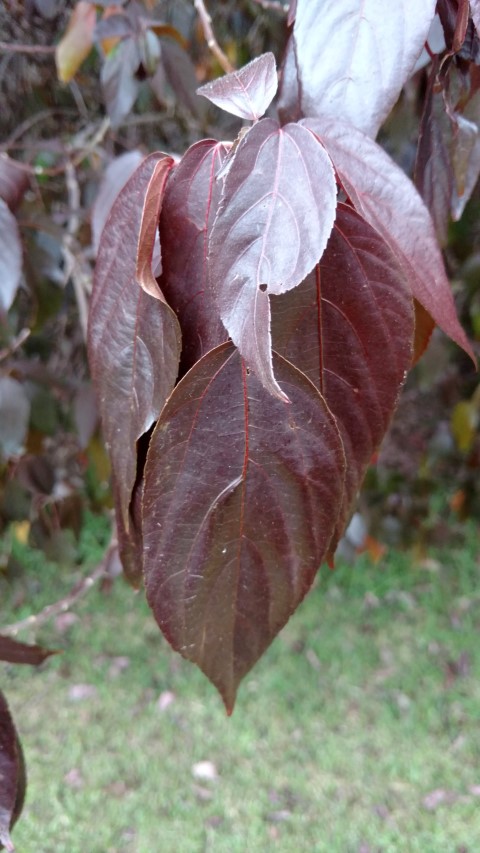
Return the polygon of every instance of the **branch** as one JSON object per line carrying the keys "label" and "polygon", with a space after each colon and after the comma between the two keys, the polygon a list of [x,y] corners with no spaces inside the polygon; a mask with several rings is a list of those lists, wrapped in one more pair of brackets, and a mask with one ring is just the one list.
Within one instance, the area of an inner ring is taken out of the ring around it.
{"label": "branch", "polygon": [[54,617],[68,611],[79,600],[100,580],[112,576],[110,569],[113,554],[118,547],[116,537],[112,537],[112,540],[103,559],[91,574],[85,577],[75,585],[69,594],[62,599],[46,606],[38,613],[5,627],[1,629],[2,636],[14,636],[20,631],[29,628],[38,628]]}
{"label": "branch", "polygon": [[17,44],[0,41],[0,52],[12,53],[35,54],[55,54],[55,46],[30,45],[22,44]]}
{"label": "branch", "polygon": [[16,350],[20,348],[25,341],[31,334],[31,330],[27,328],[23,328],[19,333],[9,344],[8,346],[0,350],[0,362],[5,360],[13,354]]}
{"label": "branch", "polygon": [[205,6],[204,0],[194,0],[194,6],[197,11],[202,27],[205,39],[210,50],[226,73],[230,73],[235,70],[225,53],[221,49],[215,37],[211,24],[212,20]]}

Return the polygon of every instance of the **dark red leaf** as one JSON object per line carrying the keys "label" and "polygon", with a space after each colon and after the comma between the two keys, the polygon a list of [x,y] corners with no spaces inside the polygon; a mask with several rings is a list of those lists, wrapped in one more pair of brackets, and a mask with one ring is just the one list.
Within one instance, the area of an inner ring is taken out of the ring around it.
{"label": "dark red leaf", "polygon": [[304,120],[326,146],[345,191],[356,209],[387,241],[401,262],[414,297],[420,302],[441,329],[469,354],[475,363],[475,357],[469,342],[458,320],[452,295],[431,218],[427,209],[412,183],[404,173],[374,141],[347,123],[331,120]]}
{"label": "dark red leaf", "polygon": [[97,252],[102,231],[116,197],[145,157],[139,150],[135,149],[119,156],[110,163],[105,170],[92,209],[91,219],[92,241],[95,253]]}
{"label": "dark red leaf", "polygon": [[206,84],[198,89],[197,93],[208,99],[222,109],[234,115],[247,120],[257,121],[266,111],[276,93],[278,84],[275,59],[272,53],[267,53],[258,57],[239,70],[230,73]]}
{"label": "dark red leaf", "polygon": [[324,149],[305,128],[291,123],[280,129],[274,120],[264,119],[252,127],[239,145],[226,178],[220,208],[211,232],[209,273],[223,323],[246,361],[267,390],[285,400],[273,375],[271,353],[269,294],[279,294],[296,287],[312,269],[323,253],[334,222],[336,202],[336,186],[331,163]]}
{"label": "dark red leaf", "polygon": [[142,220],[142,203],[158,161],[171,159],[159,154],[153,154],[146,158],[117,197],[110,214],[108,227],[103,231],[98,254],[89,320],[89,359],[100,411],[105,439],[112,463],[124,525],[129,528],[129,505],[137,474],[137,442],[157,418],[175,383],[180,355],[180,331],[174,312],[166,305],[159,291],[159,298],[154,299],[141,288],[135,277],[137,249]]}
{"label": "dark red leaf", "polygon": [[425,351],[430,341],[435,325],[433,320],[430,315],[417,300],[414,300],[415,330],[414,334],[413,355],[412,364],[416,364]]}
{"label": "dark red leaf", "polygon": [[39,665],[47,658],[52,655],[57,654],[56,650],[51,650],[35,645],[26,644],[13,639],[7,636],[0,635],[0,661],[18,664]]}
{"label": "dark red leaf", "polygon": [[119,43],[107,56],[101,70],[101,81],[106,107],[113,126],[117,126],[126,117],[133,107],[138,93],[139,83],[135,76],[140,63],[140,57],[137,44],[133,38],[127,38]]}
{"label": "dark red leaf", "polygon": [[145,292],[157,299],[163,298],[152,269],[152,265],[155,245],[158,240],[159,219],[165,190],[166,182],[174,162],[172,158],[164,156],[156,164],[145,192],[137,252],[136,279]]}
{"label": "dark red leaf", "polygon": [[379,7],[377,0],[344,0],[340,3],[317,0],[298,0],[294,28],[302,101],[303,116],[317,116],[340,117],[373,137],[392,108],[412,70],[426,40],[435,11],[436,0],[405,0],[401,3],[389,2]]}
{"label": "dark red leaf", "polygon": [[295,48],[295,41],[292,34],[287,43],[281,69],[279,97],[278,100],[278,111],[282,123],[295,122],[299,120],[302,116],[299,82],[298,66]]}
{"label": "dark red leaf", "polygon": [[19,739],[5,697],[0,690],[0,845],[6,849],[8,853],[13,853],[14,847],[10,836],[10,832],[21,812],[25,797],[26,781],[24,759]]}
{"label": "dark red leaf", "polygon": [[351,208],[339,204],[334,229],[320,263],[300,286],[287,294],[272,299],[272,347],[301,370],[318,388],[336,419],[342,437],[347,463],[346,485],[343,508],[338,525],[338,536],[342,533],[367,468],[387,429],[412,359],[413,313],[411,293],[396,257],[380,235]]}
{"label": "dark red leaf", "polygon": [[145,472],[144,509],[144,567],[147,596],[160,627],[174,648],[198,665],[219,690],[230,713],[233,708],[238,684],[272,641],[307,592],[328,549],[342,502],[345,462],[340,438],[333,416],[310,381],[285,360],[275,355],[275,372],[292,402],[289,407],[267,393],[253,374],[248,373],[237,350],[229,342],[206,354],[175,388],[152,434]]}
{"label": "dark red leaf", "polygon": [[0,198],[6,202],[11,211],[14,211],[21,201],[26,190],[29,184],[29,179],[26,171],[19,166],[16,162],[7,155],[2,153],[0,156]]}
{"label": "dark red leaf", "polygon": [[16,220],[5,201],[0,198],[0,315],[8,311],[12,304],[21,281],[22,263],[22,248],[19,231]]}
{"label": "dark red leaf", "polygon": [[176,311],[182,331],[183,343],[181,362],[181,374],[185,372],[209,350],[226,340],[228,336],[218,314],[211,290],[207,285],[207,257],[209,236],[220,198],[222,181],[215,179],[229,150],[226,145],[209,140],[204,140],[192,146],[186,153],[169,178],[165,195],[160,223],[163,274],[161,287],[170,306]]}

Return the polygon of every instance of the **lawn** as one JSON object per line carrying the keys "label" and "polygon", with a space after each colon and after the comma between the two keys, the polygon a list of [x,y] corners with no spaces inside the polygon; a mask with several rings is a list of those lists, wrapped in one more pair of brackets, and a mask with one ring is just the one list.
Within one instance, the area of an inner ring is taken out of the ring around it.
{"label": "lawn", "polygon": [[[363,556],[355,565],[321,570],[316,587],[241,687],[234,715],[228,719],[214,689],[194,667],[173,654],[159,634],[142,597],[117,579],[109,593],[94,587],[69,616],[53,620],[34,635],[25,631],[21,638],[64,649],[36,670],[1,665],[1,682],[20,731],[28,767],[29,785],[24,813],[12,834],[19,853],[235,853],[273,851],[327,853],[373,853],[391,851],[427,853],[477,853],[480,849],[480,555],[478,534],[471,528],[461,549],[419,557],[391,552],[375,565]],[[14,621],[60,596],[100,558],[108,533],[104,522],[91,518],[81,545],[82,565],[74,577],[17,544],[15,554],[24,567],[16,582],[0,581],[0,625]]]}

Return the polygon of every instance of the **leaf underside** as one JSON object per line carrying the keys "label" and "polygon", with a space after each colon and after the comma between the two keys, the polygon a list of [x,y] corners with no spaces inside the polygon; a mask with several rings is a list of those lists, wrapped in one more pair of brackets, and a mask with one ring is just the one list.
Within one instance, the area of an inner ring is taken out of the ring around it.
{"label": "leaf underside", "polygon": [[197,93],[209,100],[219,107],[232,114],[246,120],[256,121],[264,114],[276,93],[278,84],[275,59],[272,53],[266,53],[256,58],[240,69],[232,72],[206,84],[198,89]]}
{"label": "leaf underside", "polygon": [[222,322],[247,363],[270,393],[285,399],[275,379],[272,368],[269,295],[283,293],[297,286],[312,269],[323,253],[334,222],[336,202],[336,186],[331,163],[324,149],[304,127],[292,123],[282,128],[273,120],[265,119],[254,126],[239,145],[226,178],[220,207],[211,232],[209,251],[209,280],[215,294]]}
{"label": "leaf underside", "polygon": [[230,342],[214,349],[195,365],[174,390],[153,432],[146,463],[143,520],[145,582],[147,597],[159,625],[173,648],[198,665],[217,687],[229,712],[233,709],[238,684],[262,654],[306,594],[328,549],[336,526],[343,493],[345,462],[340,436],[334,418],[310,381],[280,356],[273,358],[278,378],[292,403],[289,407],[265,391],[253,373],[247,371],[237,350]]}

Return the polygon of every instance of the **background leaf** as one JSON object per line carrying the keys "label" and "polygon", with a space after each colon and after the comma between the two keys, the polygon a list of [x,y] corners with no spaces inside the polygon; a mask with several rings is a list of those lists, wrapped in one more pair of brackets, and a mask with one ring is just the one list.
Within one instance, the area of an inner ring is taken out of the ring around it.
{"label": "background leaf", "polygon": [[130,112],[135,102],[139,89],[139,82],[135,76],[140,63],[140,57],[136,41],[131,37],[120,42],[107,56],[101,70],[101,81],[106,107],[113,126],[117,126]]}
{"label": "background leaf", "polygon": [[29,184],[29,178],[27,172],[11,158],[3,152],[0,156],[0,198],[6,202],[11,211],[14,211],[21,201],[26,190]]}
{"label": "background leaf", "polygon": [[93,38],[96,22],[96,12],[95,5],[85,0],[79,0],[74,7],[67,29],[56,48],[56,61],[58,77],[62,83],[69,83],[89,53],[93,45]]}
{"label": "background leaf", "polygon": [[46,658],[57,653],[56,651],[47,649],[37,645],[26,644],[13,639],[7,636],[0,635],[0,661],[18,664],[37,665],[41,664]]}
{"label": "background leaf", "polygon": [[369,464],[388,427],[402,386],[411,363],[413,328],[413,310],[411,294],[399,263],[381,236],[352,209],[342,204],[338,206],[335,225],[321,261],[300,286],[287,294],[272,298],[272,339],[274,349],[290,361],[312,381],[322,394],[335,417],[341,434],[347,462],[345,496],[337,530],[341,535]]}
{"label": "background leaf", "polygon": [[14,847],[10,837],[10,832],[22,810],[25,794],[26,782],[24,761],[20,743],[6,700],[2,692],[0,691],[0,844],[10,853],[14,852]]}
{"label": "background leaf", "polygon": [[208,83],[198,89],[197,93],[206,98],[222,109],[245,120],[257,121],[266,111],[276,93],[278,84],[275,59],[272,53],[266,53],[253,60],[238,71],[234,71]]}
{"label": "background leaf", "polygon": [[276,373],[293,405],[287,406],[266,392],[253,374],[248,374],[236,349],[229,343],[216,348],[195,365],[174,390],[153,432],[145,472],[144,509],[144,540],[145,582],[148,599],[159,625],[172,646],[185,657],[195,662],[218,688],[230,713],[233,707],[238,684],[274,638],[307,592],[331,542],[343,494],[344,456],[336,423],[315,387],[289,363],[275,355]]}
{"label": "background leaf", "polygon": [[405,174],[377,144],[363,133],[340,121],[329,121],[304,120],[326,146],[345,191],[356,209],[385,239],[400,260],[413,294],[444,332],[466,351],[475,362],[475,357],[469,342],[458,320],[452,295],[430,215],[412,183]]}
{"label": "background leaf", "polygon": [[89,360],[98,400],[105,440],[111,459],[118,502],[125,528],[129,527],[129,506],[137,475],[137,442],[155,421],[175,383],[180,353],[180,332],[174,312],[160,299],[154,299],[142,289],[136,279],[136,257],[142,219],[142,202],[152,175],[159,161],[168,158],[160,154],[152,154],[144,160],[115,200],[109,219],[109,228],[103,231],[97,259],[89,322]]}
{"label": "background leaf", "polygon": [[220,208],[211,233],[209,272],[222,320],[232,339],[266,389],[284,399],[273,376],[271,354],[269,294],[278,294],[294,288],[302,281],[322,255],[333,225],[336,202],[336,186],[331,163],[325,151],[302,126],[291,124],[281,128],[273,120],[264,119],[252,127],[238,147],[231,168],[226,177]]}
{"label": "background leaf", "polygon": [[12,304],[18,289],[21,280],[22,264],[22,248],[18,226],[15,218],[4,200],[0,198],[0,315],[8,311]]}
{"label": "background leaf", "polygon": [[0,425],[0,458],[14,456],[22,451],[28,428],[30,413],[30,402],[23,384],[8,376],[0,376],[0,410],[1,414]]}
{"label": "background leaf", "polygon": [[425,43],[435,10],[435,0],[407,0],[379,5],[378,0],[344,0],[340,3],[335,0],[298,0],[293,35],[295,41],[300,79],[302,109],[304,116],[317,116],[340,117],[374,138],[397,99]]}
{"label": "background leaf", "polygon": [[227,339],[227,333],[220,319],[215,301],[207,280],[207,265],[208,241],[220,198],[223,181],[216,178],[228,151],[228,145],[204,139],[192,146],[183,157],[170,176],[165,195],[160,222],[163,276],[160,285],[170,306],[176,311],[182,331],[183,341],[181,361],[181,374],[185,372],[205,353]]}

